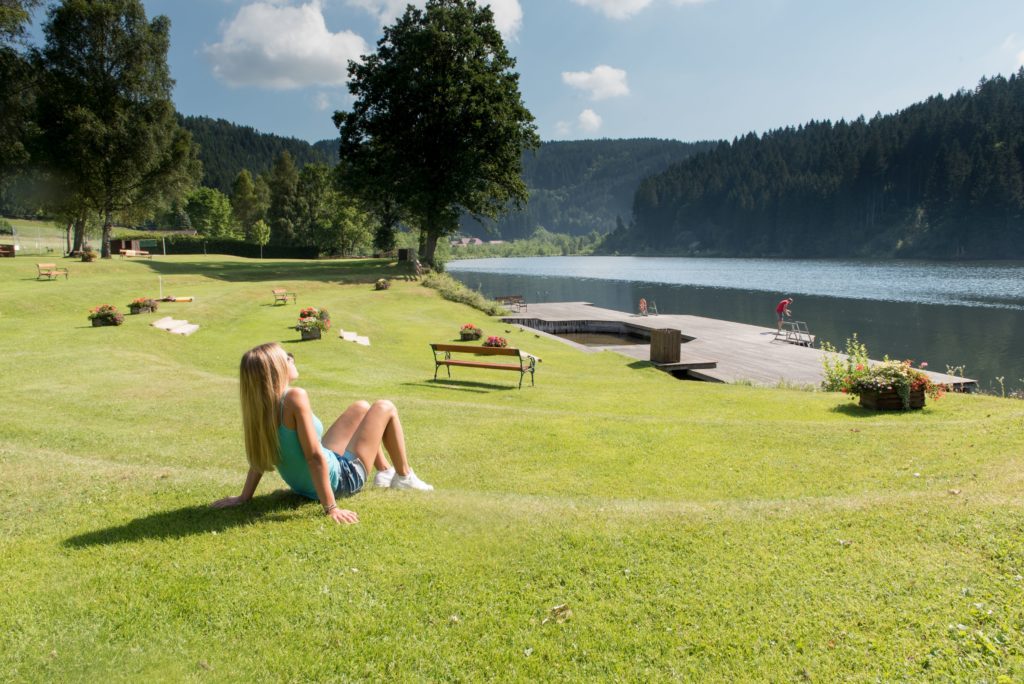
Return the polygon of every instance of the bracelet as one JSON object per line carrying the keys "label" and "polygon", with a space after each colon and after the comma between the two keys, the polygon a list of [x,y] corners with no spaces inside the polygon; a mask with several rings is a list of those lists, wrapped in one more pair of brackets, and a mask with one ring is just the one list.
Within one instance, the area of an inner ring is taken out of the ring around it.
{"label": "bracelet", "polygon": [[328,506],[323,507],[323,511],[324,515],[328,515],[331,511],[337,509],[338,507],[336,503],[333,503]]}

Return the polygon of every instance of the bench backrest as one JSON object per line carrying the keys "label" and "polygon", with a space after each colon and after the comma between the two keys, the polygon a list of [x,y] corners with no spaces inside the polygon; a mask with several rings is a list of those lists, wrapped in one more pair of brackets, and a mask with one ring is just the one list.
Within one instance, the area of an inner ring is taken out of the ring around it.
{"label": "bench backrest", "polygon": [[278,295],[282,295],[287,293],[288,292],[284,289],[275,289],[271,291],[274,293],[272,294]]}
{"label": "bench backrest", "polygon": [[56,269],[56,263],[37,263],[38,270],[52,270]]}
{"label": "bench backrest", "polygon": [[493,347],[466,345],[435,343],[429,344],[435,352],[447,352],[464,353],[480,355],[493,355],[520,356],[520,350],[516,348],[504,347]]}

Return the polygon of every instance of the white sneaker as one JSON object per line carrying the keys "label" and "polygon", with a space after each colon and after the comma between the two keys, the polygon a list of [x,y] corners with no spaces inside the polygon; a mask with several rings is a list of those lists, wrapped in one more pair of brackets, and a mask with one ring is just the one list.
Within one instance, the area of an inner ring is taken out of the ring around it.
{"label": "white sneaker", "polygon": [[395,469],[393,467],[383,471],[379,471],[375,474],[373,483],[375,487],[386,488],[390,486],[396,473]]}
{"label": "white sneaker", "polygon": [[395,474],[390,483],[390,487],[396,489],[411,489],[423,491],[432,491],[434,487],[424,482],[417,477],[410,468],[408,475],[403,476]]}

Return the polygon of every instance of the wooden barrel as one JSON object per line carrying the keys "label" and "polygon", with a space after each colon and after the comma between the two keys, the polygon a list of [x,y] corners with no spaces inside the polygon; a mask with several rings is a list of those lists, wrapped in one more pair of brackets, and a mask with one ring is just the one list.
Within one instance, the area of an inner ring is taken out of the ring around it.
{"label": "wooden barrel", "polygon": [[659,364],[672,363],[679,363],[680,359],[681,331],[676,329],[656,329],[651,331],[650,346],[650,362]]}

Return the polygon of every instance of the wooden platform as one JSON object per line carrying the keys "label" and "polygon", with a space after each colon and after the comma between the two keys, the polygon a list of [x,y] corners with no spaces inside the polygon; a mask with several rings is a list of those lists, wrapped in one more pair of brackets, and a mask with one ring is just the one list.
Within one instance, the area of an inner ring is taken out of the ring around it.
{"label": "wooden platform", "polygon": [[[659,365],[666,371],[678,371],[696,379],[727,383],[748,382],[758,385],[820,385],[823,379],[822,358],[824,354],[821,350],[776,340],[776,329],[697,316],[668,314],[641,316],[598,307],[586,302],[530,303],[529,314],[506,316],[504,321],[529,327],[548,333],[569,332],[610,332],[617,328],[643,332],[663,328],[680,329],[684,341],[680,349],[680,363]],[[557,337],[565,343],[584,349],[607,349],[638,360],[650,360],[649,344],[617,345],[587,348]],[[971,389],[977,383],[973,379],[928,372],[933,381]]]}

